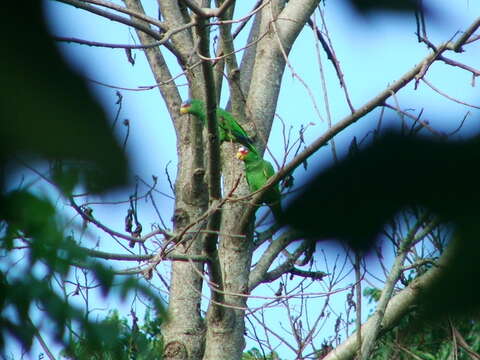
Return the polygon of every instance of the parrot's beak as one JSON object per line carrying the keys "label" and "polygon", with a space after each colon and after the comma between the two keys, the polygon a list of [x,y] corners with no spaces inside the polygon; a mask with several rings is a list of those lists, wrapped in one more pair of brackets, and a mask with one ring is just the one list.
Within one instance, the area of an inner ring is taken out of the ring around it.
{"label": "parrot's beak", "polygon": [[237,152],[236,154],[236,158],[243,161],[245,156],[245,154],[241,152]]}
{"label": "parrot's beak", "polygon": [[189,109],[189,107],[187,106],[181,106],[180,109],[180,114],[187,114]]}

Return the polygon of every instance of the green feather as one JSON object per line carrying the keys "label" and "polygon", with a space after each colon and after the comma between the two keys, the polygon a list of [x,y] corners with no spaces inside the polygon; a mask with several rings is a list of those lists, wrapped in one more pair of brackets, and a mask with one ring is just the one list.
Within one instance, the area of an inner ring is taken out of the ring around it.
{"label": "green feather", "polygon": [[[218,125],[219,138],[221,142],[226,141],[237,142],[247,147],[251,152],[258,153],[252,141],[246,132],[231,113],[217,107],[216,113]],[[192,99],[182,104],[181,113],[189,113],[197,117],[205,126],[206,122],[206,116],[205,105],[203,101],[196,99]]]}
{"label": "green feather", "polygon": [[[237,157],[244,160],[246,177],[249,188],[251,192],[255,192],[262,188],[267,183],[268,179],[274,175],[275,173],[274,169],[271,163],[259,157],[257,153],[250,152],[244,148],[237,153]],[[282,215],[281,200],[281,195],[278,184],[278,183],[266,191],[265,191],[262,197],[261,201],[270,207],[276,220],[279,221]]]}

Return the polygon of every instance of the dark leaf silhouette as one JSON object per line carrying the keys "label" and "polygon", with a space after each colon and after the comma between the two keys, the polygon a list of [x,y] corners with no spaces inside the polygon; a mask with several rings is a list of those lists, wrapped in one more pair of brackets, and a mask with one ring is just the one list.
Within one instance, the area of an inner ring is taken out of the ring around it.
{"label": "dark leaf silhouette", "polygon": [[351,0],[350,3],[361,13],[366,13],[374,11],[380,11],[385,10],[399,12],[415,11],[421,9],[421,1],[417,0]]}
{"label": "dark leaf silhouette", "polygon": [[[10,14],[0,24],[3,37],[3,51],[0,60],[0,75],[2,82],[0,97],[0,221],[1,228],[0,245],[2,253],[9,251],[19,241],[30,246],[29,257],[23,258],[25,272],[15,271],[4,267],[0,273],[0,304],[3,309],[8,308],[18,316],[11,317],[5,312],[0,318],[0,353],[4,350],[7,333],[17,338],[27,350],[31,346],[36,330],[29,317],[34,305],[43,309],[45,314],[52,322],[52,334],[59,341],[65,340],[64,335],[69,323],[76,321],[88,336],[89,348],[96,347],[92,326],[82,312],[71,305],[51,287],[48,280],[55,276],[67,276],[71,263],[94,269],[102,288],[106,292],[111,289],[113,275],[109,269],[99,263],[88,260],[84,249],[79,248],[75,242],[66,238],[54,206],[49,200],[22,189],[6,192],[4,188],[6,163],[14,164],[17,159],[50,160],[52,179],[63,193],[70,194],[80,182],[93,192],[103,191],[126,183],[127,175],[127,165],[126,158],[116,141],[103,111],[88,90],[83,80],[66,65],[48,34],[42,16],[42,2],[37,1],[25,6],[18,1],[5,4],[5,13]],[[39,263],[48,264],[46,272],[41,279],[31,270]],[[13,259],[9,255],[2,260],[7,264]],[[125,288],[133,289],[133,284]]]}
{"label": "dark leaf silhouette", "polygon": [[422,206],[432,211],[440,220],[453,226],[455,241],[450,261],[442,279],[425,293],[425,301],[430,302],[429,311],[438,315],[455,311],[468,311],[478,305],[478,287],[474,286],[480,275],[478,256],[480,252],[480,188],[480,174],[478,166],[480,159],[480,142],[478,138],[454,142],[388,133],[365,149],[314,176],[301,195],[293,201],[286,211],[285,222],[303,231],[305,236],[315,241],[323,239],[336,239],[344,241],[355,250],[365,251],[373,246],[386,222],[402,209],[409,206]]}
{"label": "dark leaf silhouette", "polygon": [[86,161],[90,166],[80,166],[89,189],[98,191],[124,183],[126,179],[126,158],[114,138],[103,111],[88,90],[84,81],[68,67],[60,55],[48,33],[42,17],[42,2],[35,2],[26,7],[14,2],[7,5],[9,15],[0,25],[4,39],[2,56],[0,58],[0,71],[2,82],[0,93],[0,159],[2,163],[11,158],[22,155],[51,159],[65,159]]}

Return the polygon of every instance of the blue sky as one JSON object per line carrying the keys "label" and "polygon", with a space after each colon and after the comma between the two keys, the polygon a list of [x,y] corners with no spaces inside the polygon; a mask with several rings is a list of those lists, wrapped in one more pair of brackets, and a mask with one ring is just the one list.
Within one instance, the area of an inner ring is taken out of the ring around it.
{"label": "blue sky", "polygon": [[[325,15],[330,36],[341,64],[354,106],[359,107],[413,67],[429,53],[426,47],[416,41],[414,17],[382,14],[361,19],[343,2],[326,1]],[[168,115],[158,90],[136,91],[119,90],[123,96],[123,107],[119,120],[130,119],[130,133],[127,147],[135,173],[149,181],[154,174],[160,178],[159,190],[171,194],[164,175],[167,162],[173,177],[176,169],[176,156],[174,132]],[[76,69],[90,79],[125,88],[133,88],[154,84],[154,80],[144,56],[140,51],[135,51],[135,67],[129,64],[123,50],[117,49],[96,48],[73,44],[59,44],[66,57]],[[63,4],[49,0],[45,2],[46,15],[53,34],[109,43],[132,43],[135,33],[124,26]],[[302,124],[314,122],[305,135],[307,144],[324,132],[328,126],[317,117],[305,87],[286,69],[277,109],[278,115],[297,133]],[[400,105],[417,113],[424,107],[424,119],[430,120],[432,126],[447,132],[455,129],[467,109],[436,94],[423,83],[416,91],[410,84],[396,96]],[[438,16],[427,24],[430,40],[437,44],[450,39],[459,30],[465,29],[480,13],[480,2],[470,0],[453,1],[446,0],[424,1],[435,6]],[[324,118],[323,96],[313,35],[309,28],[304,28],[288,59],[295,71],[309,86]],[[465,102],[480,106],[478,87],[471,87],[471,74],[436,62],[429,71],[427,79],[443,91]],[[331,65],[322,52],[322,61],[326,75],[329,99],[334,122],[341,120],[349,111]],[[344,154],[353,135],[361,139],[378,117],[378,111],[374,111],[336,139],[340,154]],[[92,90],[97,94],[107,113],[113,118],[116,112],[116,89],[91,84]],[[119,207],[109,206],[96,209],[96,213],[113,227],[121,228],[127,205]],[[465,46],[466,53],[446,55],[479,69],[480,44]],[[281,123],[277,120],[274,124],[269,144],[270,151],[279,161],[283,155]],[[332,161],[330,149],[325,147],[309,160],[309,169],[321,167]],[[479,110],[469,109],[472,113],[465,127],[465,135],[477,129]],[[169,220],[173,201],[159,195],[158,201]],[[152,211],[140,214],[147,227],[158,220]],[[177,80],[184,98],[188,95],[185,78]],[[253,1],[244,1],[237,18],[247,11]],[[180,70],[172,57],[168,57],[168,62],[178,74]],[[334,306],[338,312],[342,310],[344,294]],[[118,136],[123,139],[125,128],[119,124],[117,130]],[[304,177],[301,168],[296,174],[299,185]],[[109,194],[103,199],[116,199],[122,194]],[[392,121],[399,121],[394,113],[390,112]],[[272,296],[272,291],[264,290],[261,294]],[[223,97],[220,105],[225,105],[228,99]],[[111,251],[120,251],[119,247],[112,246]],[[255,344],[248,342],[247,349]],[[333,252],[333,248],[326,246],[327,250]],[[284,352],[287,359],[290,353]]]}

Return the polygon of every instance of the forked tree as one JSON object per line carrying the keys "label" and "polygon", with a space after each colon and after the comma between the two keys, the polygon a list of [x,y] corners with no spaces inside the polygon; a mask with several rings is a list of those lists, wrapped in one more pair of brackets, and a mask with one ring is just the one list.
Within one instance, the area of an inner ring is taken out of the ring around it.
{"label": "forked tree", "polygon": [[[173,189],[174,214],[161,214],[164,219],[172,219],[172,226],[159,224],[153,231],[147,231],[136,208],[142,193],[136,190],[130,200],[131,206],[125,216],[125,229],[111,228],[103,223],[89,197],[75,196],[69,198],[69,204],[80,215],[85,227],[72,232],[99,229],[101,236],[110,236],[125,247],[125,254],[108,254],[95,250],[88,255],[109,260],[138,261],[138,267],[122,273],[139,274],[168,292],[167,318],[162,327],[165,359],[240,359],[245,349],[245,334],[257,341],[264,354],[274,354],[279,343],[286,347],[284,358],[331,358],[333,348],[338,359],[352,358],[361,348],[362,358],[367,359],[375,342],[387,328],[394,327],[416,301],[416,288],[439,274],[435,265],[444,249],[446,240],[435,217],[419,209],[410,209],[386,226],[385,234],[390,243],[382,249],[393,252],[395,260],[384,268],[385,283],[374,314],[360,331],[362,281],[368,274],[368,268],[359,253],[346,252],[343,259],[329,260],[297,231],[280,226],[262,211],[257,211],[265,194],[281,182],[284,195],[290,192],[284,181],[324,145],[331,145],[333,159],[337,160],[334,137],[375,110],[380,118],[375,130],[382,130],[382,118],[395,117],[400,119],[404,130],[414,132],[430,132],[432,136],[444,136],[417,113],[409,112],[398,103],[396,96],[405,86],[415,83],[429,84],[425,77],[436,62],[442,62],[478,77],[480,70],[449,58],[448,54],[472,47],[479,37],[474,35],[480,21],[465,25],[461,34],[441,44],[432,44],[427,35],[421,11],[417,15],[417,37],[428,49],[424,58],[419,58],[412,68],[365,104],[354,104],[329,35],[324,4],[320,0],[260,1],[251,4],[251,9],[238,17],[235,10],[244,4],[233,1],[158,0],[158,14],[146,13],[140,0],[124,0],[122,5],[102,0],[57,0],[135,29],[139,45],[102,44],[94,39],[56,38],[60,41],[103,47],[124,47],[130,60],[133,52],[144,52],[161,98],[165,104],[175,129],[178,163]],[[287,58],[302,30],[312,32],[315,41],[310,55],[329,59],[322,66],[332,68],[350,114],[342,119],[331,113],[327,93],[310,103],[322,105],[316,111],[326,114],[328,128],[311,143],[303,143],[303,131],[285,137],[285,160],[261,190],[252,193],[246,181],[244,164],[235,158],[240,144],[233,138],[224,141],[219,135],[217,108],[222,96],[228,96],[227,109],[245,130],[261,158],[265,154],[273,123],[281,120],[275,115],[284,72],[289,71],[303,83],[310,94],[309,82],[299,77]],[[342,288],[347,299],[343,318],[338,316],[332,336],[328,338],[318,333],[330,309],[330,294],[339,293],[344,275],[353,264],[356,281]],[[175,81],[186,78],[189,99],[199,99],[204,102],[205,122],[193,115],[179,111],[185,99]],[[263,316],[271,306],[284,309],[289,326],[289,337],[266,322]],[[158,271],[160,264],[170,263],[169,277]],[[154,184],[144,196],[154,205]],[[355,152],[355,145],[362,148],[364,139],[352,140],[351,153]],[[269,286],[270,296],[255,291],[262,286]],[[250,297],[256,294],[264,296],[261,301]],[[328,269],[314,264],[320,262],[329,265]],[[323,281],[322,292],[317,291],[319,281]],[[246,318],[254,325],[246,327]]]}

